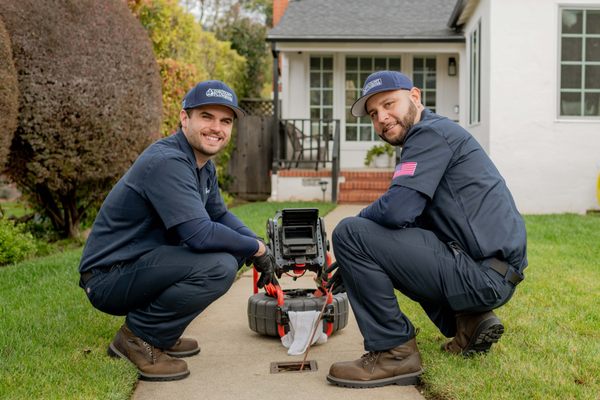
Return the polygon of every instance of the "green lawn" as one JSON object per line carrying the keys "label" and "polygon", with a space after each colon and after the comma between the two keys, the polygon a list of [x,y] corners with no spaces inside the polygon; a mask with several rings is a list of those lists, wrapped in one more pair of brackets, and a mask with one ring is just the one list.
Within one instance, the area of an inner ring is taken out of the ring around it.
{"label": "green lawn", "polygon": [[[0,399],[129,399],[135,387],[137,374],[130,364],[105,356],[107,346],[122,323],[123,318],[109,316],[94,309],[89,303],[83,291],[77,285],[79,277],[77,270],[81,249],[76,249],[26,262],[0,268]],[[266,220],[274,215],[276,210],[286,207],[318,207],[323,215],[334,207],[330,204],[320,203],[251,203],[231,210],[260,235],[264,235]]]}
{"label": "green lawn", "polygon": [[[445,340],[418,306],[404,298],[399,299],[402,307],[420,329],[418,340],[426,370],[423,387],[427,397],[437,399],[597,399],[600,392],[600,307],[600,216],[557,215],[559,216],[527,216],[529,263],[526,279],[519,287],[512,301],[496,312],[507,327],[505,335],[487,356],[470,359],[443,354],[438,347]],[[85,398],[129,399],[135,385],[136,374],[130,364],[104,356],[106,348],[123,319],[111,317],[94,310],[77,284],[77,266],[81,250],[77,249],[0,269],[0,398],[21,399],[43,398],[48,399]],[[260,234],[264,234],[265,221],[283,204],[271,203],[252,203],[233,210]],[[330,205],[319,204],[323,215]],[[304,202],[286,206],[310,206]]]}
{"label": "green lawn", "polygon": [[26,202],[22,201],[11,201],[9,202],[0,202],[0,207],[2,212],[8,217],[20,217],[28,213],[32,213],[32,210]]}

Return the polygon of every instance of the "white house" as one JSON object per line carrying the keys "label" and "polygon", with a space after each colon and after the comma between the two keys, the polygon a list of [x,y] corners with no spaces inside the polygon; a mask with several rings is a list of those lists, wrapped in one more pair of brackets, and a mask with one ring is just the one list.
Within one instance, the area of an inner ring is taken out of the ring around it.
{"label": "white house", "polygon": [[[341,172],[364,169],[363,159],[368,148],[380,142],[367,118],[352,118],[349,110],[368,74],[378,69],[396,69],[408,74],[422,91],[425,106],[458,122],[474,135],[491,157],[506,180],[520,210],[525,213],[584,212],[598,207],[597,188],[600,169],[600,0],[290,0],[274,0],[274,27],[267,36],[279,58],[279,84],[280,114],[283,119],[339,120]],[[274,198],[321,198],[320,188],[291,189],[303,175],[281,171],[273,175]],[[318,179],[328,179],[327,171],[320,171]]]}

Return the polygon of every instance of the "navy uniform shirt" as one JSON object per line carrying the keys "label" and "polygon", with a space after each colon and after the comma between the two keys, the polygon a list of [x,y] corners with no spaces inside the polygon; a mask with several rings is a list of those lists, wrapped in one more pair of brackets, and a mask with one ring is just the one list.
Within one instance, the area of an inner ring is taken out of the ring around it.
{"label": "navy uniform shirt", "polygon": [[201,168],[197,167],[193,150],[181,130],[176,134],[158,141],[145,150],[107,196],[98,214],[84,249],[79,269],[83,272],[95,267],[107,267],[121,262],[134,260],[162,245],[184,245],[175,228],[190,221],[201,221],[210,227],[202,234],[205,247],[202,251],[224,251],[240,257],[249,257],[259,250],[255,235],[227,210],[219,191],[215,166],[210,160]]}
{"label": "navy uniform shirt", "polygon": [[463,127],[426,109],[422,113],[421,121],[414,125],[407,134],[401,155],[401,161],[396,167],[391,186],[400,186],[415,190],[425,195],[428,200],[422,214],[416,219],[416,225],[433,231],[439,239],[445,242],[456,241],[475,260],[495,257],[504,260],[521,271],[527,266],[526,251],[526,232],[524,222],[504,181],[499,172],[477,141]]}

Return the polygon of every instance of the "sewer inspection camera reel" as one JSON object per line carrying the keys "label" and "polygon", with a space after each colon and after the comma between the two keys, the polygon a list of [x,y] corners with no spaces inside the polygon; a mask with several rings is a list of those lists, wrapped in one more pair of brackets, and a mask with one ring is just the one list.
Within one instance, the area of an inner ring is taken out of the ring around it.
{"label": "sewer inspection camera reel", "polygon": [[308,270],[315,273],[316,289],[282,289],[278,282],[265,285],[265,293],[258,293],[258,272],[254,269],[253,283],[254,295],[248,299],[248,319],[250,329],[262,335],[283,337],[289,330],[288,311],[322,311],[325,302],[323,331],[329,336],[347,325],[349,305],[346,293],[332,294],[323,288],[323,274],[331,262],[323,219],[318,216],[318,209],[308,208],[299,208],[295,209],[285,209],[276,212],[275,216],[267,221],[267,245],[275,257],[276,263],[276,274],[279,279],[285,274],[294,280],[305,275]]}

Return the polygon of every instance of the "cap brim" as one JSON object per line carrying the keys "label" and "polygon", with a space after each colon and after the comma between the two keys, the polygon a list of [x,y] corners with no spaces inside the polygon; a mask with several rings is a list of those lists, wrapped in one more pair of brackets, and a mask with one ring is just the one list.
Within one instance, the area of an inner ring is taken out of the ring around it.
{"label": "cap brim", "polygon": [[240,108],[228,105],[226,107],[230,108],[235,114],[237,119],[240,119],[246,116],[246,115],[245,111]]}
{"label": "cap brim", "polygon": [[386,89],[376,90],[371,92],[367,95],[361,97],[352,105],[351,110],[352,115],[356,117],[361,117],[367,115],[366,107],[365,106],[368,99],[374,95],[382,92],[399,90],[401,89],[394,89],[384,88]]}

